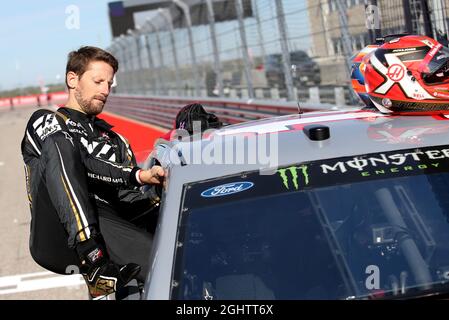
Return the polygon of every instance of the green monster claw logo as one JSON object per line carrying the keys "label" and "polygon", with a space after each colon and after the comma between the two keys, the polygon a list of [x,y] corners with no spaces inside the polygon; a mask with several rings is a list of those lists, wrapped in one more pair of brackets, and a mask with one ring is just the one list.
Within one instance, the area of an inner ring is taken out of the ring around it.
{"label": "green monster claw logo", "polygon": [[276,170],[280,175],[283,181],[284,186],[289,190],[289,179],[287,173],[288,172],[290,172],[295,190],[299,190],[298,177],[299,179],[298,173],[298,169],[301,169],[302,175],[304,176],[304,180],[306,187],[309,183],[309,176],[307,171],[309,166],[303,165],[298,167],[295,166],[283,169]]}

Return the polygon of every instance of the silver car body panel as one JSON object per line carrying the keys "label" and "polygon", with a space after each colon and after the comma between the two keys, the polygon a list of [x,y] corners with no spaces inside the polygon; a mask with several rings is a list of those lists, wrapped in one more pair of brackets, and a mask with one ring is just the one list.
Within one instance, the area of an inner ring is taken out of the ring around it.
{"label": "silver car body panel", "polygon": [[[279,117],[229,126],[217,131],[208,139],[194,143],[180,143],[175,146],[176,152],[188,153],[204,149],[217,141],[219,137],[243,134],[270,135],[277,135],[278,145],[278,167],[283,167],[304,162],[322,159],[328,159],[379,152],[449,144],[449,121],[445,117],[419,116],[391,116],[369,111],[359,111],[327,112]],[[168,171],[167,189],[164,195],[151,260],[151,271],[146,283],[144,299],[170,299],[178,223],[182,200],[184,184],[261,169],[259,164],[243,164],[239,165],[221,164],[189,164],[187,165],[172,165]],[[321,124],[330,127],[330,138],[324,141],[311,141],[300,128],[311,124]]]}

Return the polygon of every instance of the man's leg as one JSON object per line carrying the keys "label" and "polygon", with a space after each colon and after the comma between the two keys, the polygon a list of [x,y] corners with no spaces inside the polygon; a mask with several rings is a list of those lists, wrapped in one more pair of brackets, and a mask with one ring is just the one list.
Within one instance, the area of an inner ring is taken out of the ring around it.
{"label": "man's leg", "polygon": [[152,249],[153,239],[151,234],[142,229],[139,228],[118,216],[113,212],[99,208],[99,223],[100,231],[105,241],[108,252],[112,261],[120,265],[130,262],[140,265],[142,269],[137,278],[140,282],[144,282],[149,272],[150,264],[150,256]]}
{"label": "man's leg", "polygon": [[68,234],[68,241],[67,245],[71,248],[75,248],[80,258],[80,268],[93,297],[113,293],[134,278],[140,270],[139,266],[127,261],[122,263],[122,267],[112,263],[102,243],[98,229],[98,224],[96,216],[96,211],[88,195],[87,175],[81,159],[79,146],[68,133],[60,131],[46,138],[42,151],[41,163],[45,178],[46,187],[52,203],[58,214],[60,221]]}

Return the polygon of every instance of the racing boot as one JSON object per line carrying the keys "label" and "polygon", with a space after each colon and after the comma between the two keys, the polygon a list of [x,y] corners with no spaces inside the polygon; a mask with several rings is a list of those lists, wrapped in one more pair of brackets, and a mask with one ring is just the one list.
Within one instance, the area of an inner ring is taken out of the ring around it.
{"label": "racing boot", "polygon": [[114,263],[108,258],[107,253],[103,245],[93,239],[89,239],[89,240],[79,243],[76,248],[82,262],[80,267],[80,271],[84,278],[88,287],[91,297],[95,299],[115,292],[120,289],[137,276],[141,268],[138,264],[131,263],[121,266]]}

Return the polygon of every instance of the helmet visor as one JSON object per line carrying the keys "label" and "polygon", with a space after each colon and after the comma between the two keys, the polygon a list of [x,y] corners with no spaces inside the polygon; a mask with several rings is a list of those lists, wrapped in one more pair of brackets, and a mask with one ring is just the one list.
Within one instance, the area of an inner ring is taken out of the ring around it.
{"label": "helmet visor", "polygon": [[449,48],[445,47],[441,47],[441,48],[434,56],[428,64],[428,68],[429,72],[424,72],[422,76],[424,81],[429,84],[444,83],[449,81]]}

